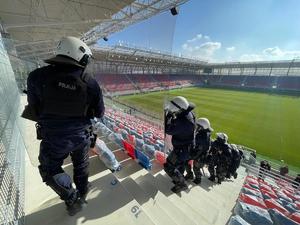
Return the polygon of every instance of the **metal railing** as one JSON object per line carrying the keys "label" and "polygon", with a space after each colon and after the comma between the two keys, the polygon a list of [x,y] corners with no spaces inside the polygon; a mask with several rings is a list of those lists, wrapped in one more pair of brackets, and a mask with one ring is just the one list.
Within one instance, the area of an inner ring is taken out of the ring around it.
{"label": "metal railing", "polygon": [[251,159],[252,156],[249,156],[250,160],[244,159],[241,164],[245,167],[249,175],[250,174],[256,176],[256,177],[264,179],[267,183],[272,184],[270,185],[278,186],[278,182],[282,182],[283,181],[291,187],[296,186],[300,191],[300,187],[299,183],[295,182],[293,177],[286,175],[285,176],[281,175],[279,170],[272,168],[269,170],[262,168],[260,166],[254,158]]}

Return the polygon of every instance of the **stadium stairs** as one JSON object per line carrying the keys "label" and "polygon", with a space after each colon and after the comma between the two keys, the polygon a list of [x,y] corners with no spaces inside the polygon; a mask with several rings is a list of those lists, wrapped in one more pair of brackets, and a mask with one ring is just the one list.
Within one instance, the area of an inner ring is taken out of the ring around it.
{"label": "stadium stairs", "polygon": [[[244,181],[246,174],[244,166],[239,169],[239,177],[235,180],[229,180],[224,182],[220,185],[211,182],[207,179],[208,173],[205,168],[205,176],[202,181],[201,185],[195,185],[190,182],[188,191],[177,195],[169,190],[173,185],[170,179],[162,169],[162,164],[151,158],[152,165],[151,170],[144,169],[136,159],[132,159],[122,147],[111,141],[110,142],[105,135],[100,137],[114,153],[117,159],[121,164],[123,170],[113,173],[107,169],[97,155],[90,154],[90,175],[89,180],[92,186],[87,198],[89,205],[73,217],[67,215],[64,204],[54,192],[42,182],[39,176],[38,169],[32,161],[38,154],[38,143],[34,144],[35,151],[28,151],[26,162],[26,195],[25,218],[26,224],[35,225],[52,225],[81,224],[89,225],[98,224],[153,224],[170,225],[177,224],[222,225],[226,224],[232,214],[232,210],[235,204]],[[35,134],[33,122],[27,121],[26,129],[29,136],[25,138],[30,144],[33,139]],[[67,159],[63,168],[72,176],[72,166],[69,159]]]}

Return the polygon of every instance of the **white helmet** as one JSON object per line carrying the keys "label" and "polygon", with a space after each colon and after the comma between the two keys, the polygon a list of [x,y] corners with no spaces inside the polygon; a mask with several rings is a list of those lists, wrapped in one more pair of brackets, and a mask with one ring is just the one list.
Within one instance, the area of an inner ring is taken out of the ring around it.
{"label": "white helmet", "polygon": [[217,134],[217,139],[224,143],[227,143],[228,139],[228,136],[224,133],[217,133],[216,136]]}
{"label": "white helmet", "polygon": [[69,36],[70,37],[65,37],[60,40],[57,47],[56,56],[52,58],[45,60],[46,63],[53,64],[70,64],[75,65],[80,67],[84,67],[88,64],[89,60],[89,59],[92,55],[92,53],[90,49],[84,42],[79,39],[78,38]]}
{"label": "white helmet", "polygon": [[209,120],[206,118],[199,118],[196,123],[197,123],[197,125],[201,126],[204,130],[209,129],[207,130],[213,131],[213,129],[211,128]]}
{"label": "white helmet", "polygon": [[176,97],[169,102],[166,108],[168,110],[173,113],[176,113],[183,110],[187,110],[189,106],[189,101],[188,103],[187,99],[181,96],[178,96]]}

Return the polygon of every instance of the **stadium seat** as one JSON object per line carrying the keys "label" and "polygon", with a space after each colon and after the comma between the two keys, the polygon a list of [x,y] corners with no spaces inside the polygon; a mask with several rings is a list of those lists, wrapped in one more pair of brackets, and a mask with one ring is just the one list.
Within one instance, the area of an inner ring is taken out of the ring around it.
{"label": "stadium seat", "polygon": [[136,153],[136,157],[138,161],[145,169],[150,170],[152,168],[152,164],[148,156],[146,155],[142,152],[138,150],[136,150],[135,153]]}
{"label": "stadium seat", "polygon": [[250,189],[256,191],[259,189],[257,188],[255,188],[250,185],[251,184],[246,183],[242,186],[248,189]]}
{"label": "stadium seat", "polygon": [[123,143],[124,148],[127,153],[132,159],[136,159],[135,150],[133,146],[126,141],[124,140],[122,141]]}
{"label": "stadium seat", "polygon": [[262,196],[262,194],[259,190],[255,189],[250,189],[244,186],[243,186],[241,190],[242,193],[252,195],[260,198],[264,198]]}
{"label": "stadium seat", "polygon": [[266,199],[264,202],[268,209],[275,209],[279,211],[285,215],[289,215],[289,211],[286,209],[276,201],[273,199]]}
{"label": "stadium seat", "polygon": [[155,151],[155,158],[162,166],[166,161],[166,154],[162,152],[158,151]]}
{"label": "stadium seat", "polygon": [[236,215],[231,217],[229,223],[228,221],[228,225],[252,225],[250,224],[241,217],[238,215]]}
{"label": "stadium seat", "polygon": [[300,212],[298,212],[291,214],[290,217],[292,220],[300,224]]}
{"label": "stadium seat", "polygon": [[234,209],[234,213],[237,215],[241,216],[244,220],[251,224],[260,225],[273,225],[273,223],[269,214],[267,210],[265,209],[242,202],[238,201]]}
{"label": "stadium seat", "polygon": [[272,220],[273,220],[274,225],[298,225],[298,223],[294,221],[287,216],[282,213],[276,209],[273,209],[269,210],[270,215]]}
{"label": "stadium seat", "polygon": [[252,195],[241,193],[240,192],[239,199],[239,200],[245,203],[255,206],[259,207],[263,209],[267,209],[267,207],[264,202],[263,199],[260,198]]}
{"label": "stadium seat", "polygon": [[262,194],[270,197],[273,198],[277,199],[278,197],[273,190],[269,191],[271,190],[261,189],[260,190]]}

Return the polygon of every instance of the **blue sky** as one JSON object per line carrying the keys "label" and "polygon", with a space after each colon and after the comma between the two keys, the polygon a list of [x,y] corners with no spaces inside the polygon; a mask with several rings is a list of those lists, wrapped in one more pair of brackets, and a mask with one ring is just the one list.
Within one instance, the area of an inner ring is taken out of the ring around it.
{"label": "blue sky", "polygon": [[174,17],[168,12],[163,13],[148,20],[129,27],[124,30],[109,37],[109,41],[105,43],[101,40],[98,44],[106,44],[113,45],[120,42],[138,46],[166,51],[179,55],[195,57],[213,62],[236,61],[271,60],[292,59],[300,56],[300,0],[191,0],[180,7],[180,11],[179,15]]}

